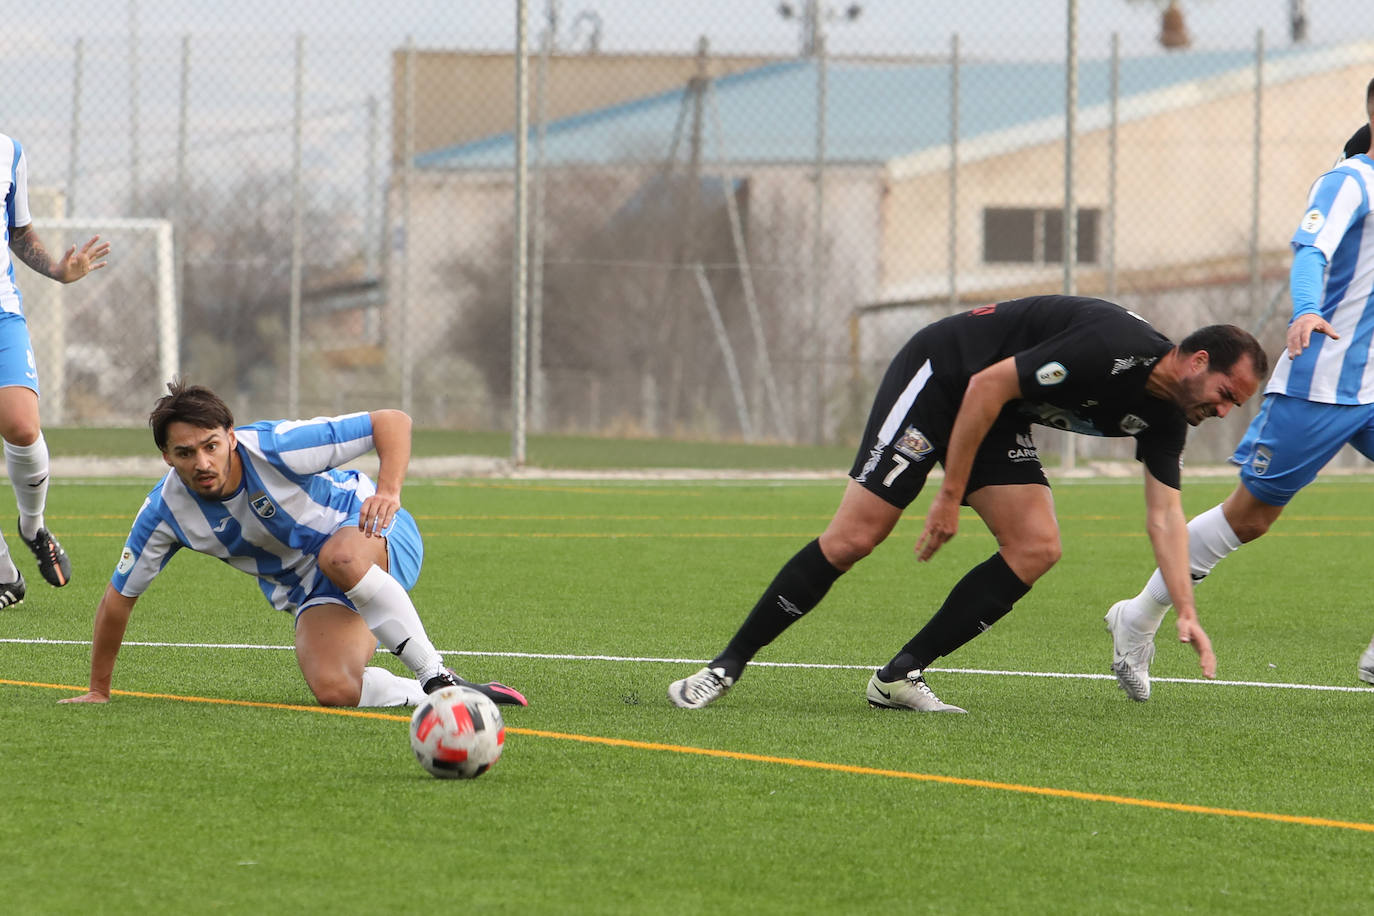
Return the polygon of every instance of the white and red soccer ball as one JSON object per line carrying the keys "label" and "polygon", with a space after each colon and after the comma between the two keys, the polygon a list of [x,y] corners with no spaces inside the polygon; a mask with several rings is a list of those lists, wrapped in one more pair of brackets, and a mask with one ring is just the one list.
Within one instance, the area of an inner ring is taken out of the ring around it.
{"label": "white and red soccer ball", "polygon": [[410,728],[411,746],[420,765],[435,777],[472,779],[487,771],[502,755],[505,735],[504,721],[495,703],[481,692],[462,686],[444,687],[430,695],[413,713]]}

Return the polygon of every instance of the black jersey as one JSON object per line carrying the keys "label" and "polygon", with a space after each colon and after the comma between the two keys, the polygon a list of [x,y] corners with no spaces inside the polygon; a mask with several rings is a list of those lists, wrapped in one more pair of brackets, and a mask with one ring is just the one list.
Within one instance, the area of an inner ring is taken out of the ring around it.
{"label": "black jersey", "polygon": [[1179,489],[1181,460],[1188,427],[1184,412],[1172,402],[1147,394],[1145,384],[1155,364],[1174,344],[1141,317],[1111,302],[1090,298],[1050,295],[1011,300],[942,319],[920,332],[926,341],[934,376],[943,378],[951,394],[961,398],[969,376],[1009,356],[1014,358],[1022,396],[1004,408],[1038,424],[1088,435],[1137,438],[1136,456],[1158,481]]}

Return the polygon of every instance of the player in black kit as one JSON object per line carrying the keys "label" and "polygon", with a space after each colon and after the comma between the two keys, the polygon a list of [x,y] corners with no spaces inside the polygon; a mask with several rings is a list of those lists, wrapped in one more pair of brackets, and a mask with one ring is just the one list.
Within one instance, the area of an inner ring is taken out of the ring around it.
{"label": "player in black kit", "polygon": [[998,540],[999,550],[958,581],[934,616],[870,681],[865,695],[874,707],[964,712],[937,699],[924,679],[923,668],[960,647],[1001,618],[1060,557],[1060,540],[1049,487],[1031,435],[1032,423],[1099,436],[1133,436],[1144,469],[1148,535],[1176,607],[1180,640],[1195,647],[1205,675],[1214,676],[1215,657],[1192,600],[1186,521],[1181,505],[1180,464],[1188,426],[1226,413],[1252,396],[1268,370],[1266,354],[1252,335],[1230,324],[1199,328],[1176,346],[1139,316],[1104,300],[1050,295],[993,304],[937,321],[915,334],[895,357],[880,385],[844,496],[826,531],[787,561],[724,650],[703,669],[669,686],[669,697],[679,708],[702,708],[731,688],[756,653],[819,603],[835,580],[886,539],[938,460],[946,472],[914,551],[925,562],[956,533],[960,504],[971,505]]}

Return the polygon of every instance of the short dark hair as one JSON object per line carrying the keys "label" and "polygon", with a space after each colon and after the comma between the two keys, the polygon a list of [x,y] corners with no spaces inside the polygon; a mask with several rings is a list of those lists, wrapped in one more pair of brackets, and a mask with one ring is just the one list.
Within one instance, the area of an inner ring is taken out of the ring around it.
{"label": "short dark hair", "polygon": [[1365,123],[1354,132],[1351,137],[1347,140],[1343,149],[1343,159],[1370,152],[1371,142],[1371,131],[1369,123]]}
{"label": "short dark hair", "polygon": [[174,422],[183,422],[201,429],[232,428],[234,423],[232,413],[228,406],[209,389],[203,386],[189,384],[180,378],[175,378],[167,385],[168,393],[157,401],[149,417],[149,424],[159,451],[166,452],[168,426]]}
{"label": "short dark hair", "polygon": [[1181,353],[1185,355],[1205,350],[1209,356],[1209,368],[1214,371],[1228,372],[1242,356],[1249,355],[1256,376],[1262,380],[1267,376],[1269,369],[1267,356],[1263,348],[1253,335],[1237,326],[1228,324],[1205,326],[1191,333],[1178,345]]}

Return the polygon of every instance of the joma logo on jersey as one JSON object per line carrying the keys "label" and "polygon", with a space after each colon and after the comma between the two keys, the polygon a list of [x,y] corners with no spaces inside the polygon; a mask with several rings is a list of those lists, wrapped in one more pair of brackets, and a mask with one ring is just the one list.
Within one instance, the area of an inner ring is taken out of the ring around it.
{"label": "joma logo on jersey", "polygon": [[894,448],[915,460],[920,461],[933,450],[933,446],[924,434],[912,426],[908,426],[900,439],[894,443]]}
{"label": "joma logo on jersey", "polygon": [[250,504],[255,513],[260,517],[265,519],[273,517],[276,512],[276,507],[265,493],[258,493],[250,496]]}

